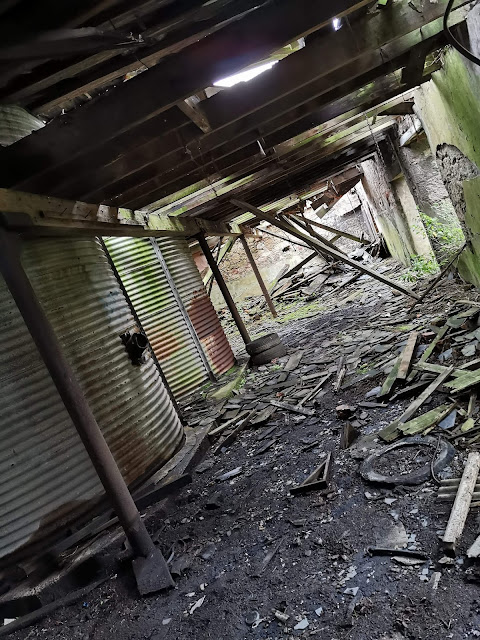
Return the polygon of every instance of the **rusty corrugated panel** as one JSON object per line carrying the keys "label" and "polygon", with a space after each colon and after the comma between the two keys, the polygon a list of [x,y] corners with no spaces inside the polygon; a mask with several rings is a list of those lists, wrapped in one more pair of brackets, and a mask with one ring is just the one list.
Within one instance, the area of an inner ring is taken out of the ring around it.
{"label": "rusty corrugated panel", "polygon": [[[151,358],[141,366],[132,365],[119,337],[124,331],[136,327],[129,308],[100,244],[94,239],[39,239],[25,242],[22,260],[40,301],[84,390],[101,429],[127,482],[131,484],[148,470],[158,467],[172,456],[183,441],[183,429],[156,367]],[[0,432],[3,440],[0,449],[0,558],[22,547],[39,543],[72,519],[87,512],[104,493],[99,480],[4,281],[0,278],[0,407]]]}
{"label": "rusty corrugated panel", "polygon": [[203,346],[213,372],[218,375],[227,371],[234,365],[235,359],[229,343],[205,288],[199,272],[196,266],[186,239],[180,238],[163,238],[157,240],[159,246],[198,336]]}
{"label": "rusty corrugated panel", "polygon": [[195,390],[198,386],[208,379],[208,374],[197,347],[160,262],[157,257],[153,246],[149,239],[119,238],[106,238],[105,243],[133,305],[159,361],[165,376],[175,397],[180,398]]}

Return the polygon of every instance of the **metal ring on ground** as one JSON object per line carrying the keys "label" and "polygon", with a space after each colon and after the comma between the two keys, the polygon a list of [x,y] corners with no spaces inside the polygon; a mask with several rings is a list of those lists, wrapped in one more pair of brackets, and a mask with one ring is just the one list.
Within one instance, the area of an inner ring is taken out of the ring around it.
{"label": "metal ring on ground", "polygon": [[[437,439],[432,437],[421,437],[417,436],[402,440],[401,442],[384,447],[367,457],[361,466],[360,471],[361,476],[366,480],[377,483],[395,485],[417,485],[428,480],[431,476],[431,467],[430,462],[419,469],[408,474],[403,475],[387,476],[379,473],[374,469],[374,465],[380,457],[393,450],[406,446],[427,446],[433,449],[433,453],[437,446]],[[433,467],[434,472],[438,473],[450,463],[455,454],[455,448],[449,443],[443,440],[440,443]]]}

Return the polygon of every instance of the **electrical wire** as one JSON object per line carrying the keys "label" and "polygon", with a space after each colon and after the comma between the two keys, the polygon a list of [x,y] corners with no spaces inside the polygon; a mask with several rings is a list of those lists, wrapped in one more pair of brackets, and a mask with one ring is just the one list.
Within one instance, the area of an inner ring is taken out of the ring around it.
{"label": "electrical wire", "polygon": [[445,13],[444,18],[443,26],[448,42],[458,51],[465,57],[476,65],[480,66],[480,59],[475,56],[472,52],[467,49],[456,39],[448,25],[448,20],[455,0],[449,0]]}

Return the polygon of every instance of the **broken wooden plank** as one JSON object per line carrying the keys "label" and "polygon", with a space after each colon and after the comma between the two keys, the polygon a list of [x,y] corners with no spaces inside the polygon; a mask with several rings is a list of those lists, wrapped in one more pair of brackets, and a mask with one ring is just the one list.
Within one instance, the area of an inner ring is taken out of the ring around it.
{"label": "broken wooden plank", "polygon": [[[449,329],[448,325],[444,325],[440,330],[436,336],[424,352],[420,358],[417,364],[425,362],[430,356],[439,342],[445,335]],[[416,376],[416,371],[412,371],[412,373],[407,377],[407,382],[411,382]]]}
{"label": "broken wooden plank", "polygon": [[343,381],[346,372],[346,368],[344,365],[345,358],[342,354],[338,360],[337,365],[336,376],[336,380],[333,386],[335,393],[339,390]]}
{"label": "broken wooden plank", "polygon": [[292,495],[298,495],[306,493],[310,491],[328,488],[328,481],[330,476],[332,464],[332,453],[329,452],[326,458],[301,484],[291,488],[289,490]]}
{"label": "broken wooden plank", "polygon": [[216,455],[222,451],[222,449],[229,447],[236,439],[241,432],[247,427],[251,419],[256,412],[256,409],[253,409],[243,418],[235,429],[222,441],[218,445],[214,451],[214,455]]}
{"label": "broken wooden plank", "polygon": [[421,559],[425,560],[429,558],[424,552],[405,549],[400,548],[380,547],[367,547],[367,554],[372,555],[402,556]]}
{"label": "broken wooden plank", "polygon": [[277,283],[284,279],[293,276],[311,261],[318,256],[317,252],[313,252],[303,260],[299,263],[287,271],[282,276],[277,279]]}
{"label": "broken wooden plank", "polygon": [[270,403],[274,406],[284,410],[284,411],[288,411],[301,414],[307,416],[314,416],[316,412],[312,409],[306,409],[302,407],[297,405],[293,405],[275,400],[270,400]]}
{"label": "broken wooden plank", "polygon": [[340,449],[348,449],[358,437],[359,431],[353,427],[351,423],[347,422],[343,427],[340,438]]}
{"label": "broken wooden plank", "polygon": [[477,393],[473,391],[470,395],[467,411],[467,418],[471,419],[472,416],[475,410],[477,398]]}
{"label": "broken wooden plank", "polygon": [[451,412],[455,406],[454,402],[453,404],[445,404],[429,411],[416,418],[404,423],[399,424],[398,429],[405,435],[414,435],[418,433],[423,433],[428,428],[435,426]]}
{"label": "broken wooden plank", "polygon": [[334,234],[341,236],[339,237],[344,237],[360,244],[365,245],[370,244],[366,240],[342,230],[336,229],[334,228],[309,218],[305,221],[310,225],[312,225]]}
{"label": "broken wooden plank", "polygon": [[450,376],[454,369],[453,365],[442,373],[434,380],[430,384],[408,407],[398,420],[399,423],[404,423],[412,417],[420,407],[445,380]]}
{"label": "broken wooden plank", "polygon": [[256,216],[259,220],[264,220],[303,241],[322,253],[335,258],[370,276],[408,296],[418,299],[418,295],[386,277],[370,269],[363,264],[352,259],[327,245],[318,239],[299,231],[290,224],[284,222],[264,212],[260,209],[243,201],[233,199],[229,201],[243,212],[248,211]]}
{"label": "broken wooden plank", "polygon": [[401,416],[379,432],[379,437],[386,442],[390,442],[396,439],[400,432],[399,425],[408,421],[416,412],[420,407],[449,376],[454,369],[452,366],[439,375],[436,379],[432,381],[429,385],[409,406]]}
{"label": "broken wooden plank", "polygon": [[253,577],[260,577],[264,572],[272,560],[278,552],[285,538],[283,537],[277,541],[271,550],[267,553],[262,562],[257,572],[253,574]]}
{"label": "broken wooden plank", "polygon": [[[449,369],[446,366],[437,364],[423,362],[423,363],[420,362],[413,365],[413,368],[417,370],[432,373],[439,374]],[[453,378],[456,378],[464,376],[468,373],[459,369],[454,369],[451,374]]]}
{"label": "broken wooden plank", "polygon": [[412,332],[409,337],[406,345],[400,357],[399,369],[398,370],[397,379],[402,380],[406,380],[409,372],[411,361],[413,357],[418,337],[418,332]]}
{"label": "broken wooden plank", "polygon": [[302,349],[294,354],[293,354],[285,365],[284,370],[290,372],[296,369],[300,363],[302,359],[304,353]]}
{"label": "broken wooden plank", "polygon": [[480,384],[480,369],[475,371],[469,372],[445,384],[445,386],[452,389],[456,392],[459,392],[464,390],[475,385]]}
{"label": "broken wooden plank", "polygon": [[244,410],[239,413],[235,417],[221,425],[209,431],[208,436],[210,437],[214,437],[220,434],[229,428],[234,425],[246,415],[247,411]]}
{"label": "broken wooden plank", "polygon": [[323,378],[308,395],[303,398],[297,405],[301,406],[312,400],[316,397],[323,387],[333,374],[334,373],[327,373]]}
{"label": "broken wooden plank", "polygon": [[421,390],[427,387],[430,381],[428,380],[423,380],[398,390],[394,395],[390,397],[390,402],[393,402],[399,399],[412,394]]}
{"label": "broken wooden plank", "polygon": [[462,477],[452,509],[443,539],[443,544],[446,549],[450,551],[454,551],[458,540],[462,534],[468,514],[480,468],[480,453],[474,452],[469,454]]}
{"label": "broken wooden plank", "polygon": [[384,397],[389,395],[397,378],[401,360],[399,355],[392,369],[388,375],[382,386],[380,393],[378,396],[379,398]]}

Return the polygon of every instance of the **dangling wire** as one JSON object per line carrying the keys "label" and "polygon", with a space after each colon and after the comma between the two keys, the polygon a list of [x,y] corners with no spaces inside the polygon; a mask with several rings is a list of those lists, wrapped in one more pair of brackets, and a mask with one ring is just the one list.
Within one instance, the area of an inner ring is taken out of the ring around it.
{"label": "dangling wire", "polygon": [[455,0],[449,0],[445,13],[444,17],[443,26],[448,42],[458,51],[465,57],[476,65],[480,66],[480,59],[475,56],[472,52],[467,49],[456,39],[451,30],[448,24],[449,17]]}
{"label": "dangling wire", "polygon": [[365,119],[366,119],[369,130],[370,133],[373,140],[378,154],[379,154],[380,158],[382,157],[381,151],[379,147],[378,143],[375,137],[373,130],[372,130],[368,116],[369,115],[365,115]]}

